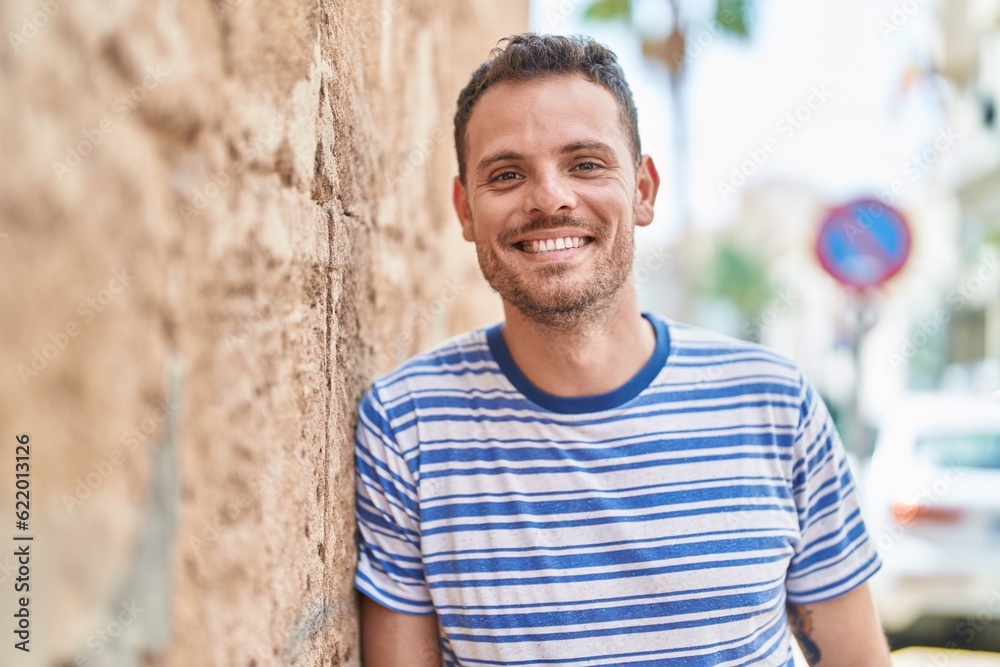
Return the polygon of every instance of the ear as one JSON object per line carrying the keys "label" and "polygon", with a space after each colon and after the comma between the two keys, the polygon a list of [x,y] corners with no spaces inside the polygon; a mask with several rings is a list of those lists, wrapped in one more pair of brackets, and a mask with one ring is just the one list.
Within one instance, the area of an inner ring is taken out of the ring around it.
{"label": "ear", "polygon": [[637,202],[637,213],[636,226],[647,226],[653,221],[654,213],[654,205],[660,181],[658,173],[651,157],[647,155],[642,155],[637,172],[636,188]]}
{"label": "ear", "polygon": [[475,238],[473,232],[471,213],[465,188],[457,174],[454,179],[453,188],[453,202],[458,218],[463,230],[463,236],[466,241],[474,242]]}

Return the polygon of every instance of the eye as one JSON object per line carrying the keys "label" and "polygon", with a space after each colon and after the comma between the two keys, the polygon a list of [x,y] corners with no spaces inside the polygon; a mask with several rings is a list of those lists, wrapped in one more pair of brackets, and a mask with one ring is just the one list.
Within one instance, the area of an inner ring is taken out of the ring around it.
{"label": "eye", "polygon": [[600,165],[594,162],[590,161],[585,161],[576,165],[574,168],[575,169],[583,171],[592,171],[596,169],[600,168]]}
{"label": "eye", "polygon": [[512,181],[519,177],[518,173],[513,171],[507,170],[508,171],[503,171],[497,174],[490,179],[490,182],[494,182],[496,181],[503,182]]}

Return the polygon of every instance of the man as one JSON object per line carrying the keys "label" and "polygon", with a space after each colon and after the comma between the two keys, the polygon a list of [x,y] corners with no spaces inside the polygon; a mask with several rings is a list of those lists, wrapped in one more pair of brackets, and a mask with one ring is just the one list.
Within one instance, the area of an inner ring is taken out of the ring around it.
{"label": "man", "polygon": [[793,632],[812,664],[855,667],[891,664],[865,581],[881,565],[860,517],[843,449],[824,404],[792,363],[763,348],[640,311],[632,275],[634,227],[651,224],[659,178],[651,157],[641,155],[632,95],[613,53],[589,39],[524,34],[510,38],[477,70],[459,98],[454,127],[460,172],[454,183],[454,203],[466,241],[474,242],[484,276],[502,298],[506,321],[455,336],[376,381],[361,402],[356,437],[359,555],[355,584],[362,594],[362,655],[365,667],[421,667],[425,665],[791,665]]}

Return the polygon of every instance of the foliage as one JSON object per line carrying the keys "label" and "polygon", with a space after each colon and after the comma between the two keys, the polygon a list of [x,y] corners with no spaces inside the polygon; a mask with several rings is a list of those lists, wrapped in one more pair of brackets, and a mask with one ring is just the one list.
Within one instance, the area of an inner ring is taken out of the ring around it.
{"label": "foliage", "polygon": [[736,245],[733,241],[725,240],[720,243],[704,277],[702,288],[706,294],[725,298],[732,302],[747,320],[753,319],[762,311],[773,292],[773,287],[767,277],[767,268],[763,259],[751,251]]}
{"label": "foliage", "polygon": [[586,10],[585,15],[585,19],[601,22],[608,22],[621,19],[627,22],[631,21],[632,9],[632,4],[631,0],[594,0]]}
{"label": "foliage", "polygon": [[722,31],[734,36],[745,39],[749,38],[749,23],[748,18],[749,14],[746,0],[716,0],[715,23]]}
{"label": "foliage", "polygon": [[[715,22],[721,31],[727,34],[744,39],[748,38],[750,33],[749,21],[750,11],[747,0],[717,0],[714,15]],[[633,0],[593,0],[586,10],[584,15],[587,20],[599,22],[611,22],[619,20],[630,22],[633,12]]]}

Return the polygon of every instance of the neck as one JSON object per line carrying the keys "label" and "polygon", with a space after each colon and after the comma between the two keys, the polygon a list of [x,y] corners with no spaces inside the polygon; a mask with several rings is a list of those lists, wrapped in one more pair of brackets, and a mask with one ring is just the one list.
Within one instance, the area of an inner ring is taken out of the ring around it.
{"label": "neck", "polygon": [[611,391],[623,385],[637,373],[652,355],[656,344],[656,336],[652,326],[641,314],[634,287],[629,283],[628,289],[620,290],[621,299],[589,317],[564,328],[554,328],[527,318],[516,308],[504,301],[505,322],[502,328],[503,337],[512,358],[524,375],[538,388],[553,395],[566,397],[587,396]]}

